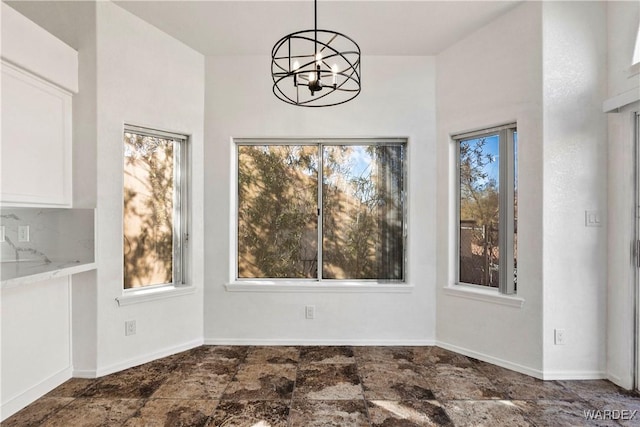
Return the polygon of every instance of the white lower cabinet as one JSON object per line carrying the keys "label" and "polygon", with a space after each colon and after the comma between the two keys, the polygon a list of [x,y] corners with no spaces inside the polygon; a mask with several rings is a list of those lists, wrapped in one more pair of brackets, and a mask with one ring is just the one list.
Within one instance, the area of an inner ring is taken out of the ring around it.
{"label": "white lower cabinet", "polygon": [[18,286],[1,288],[2,310],[0,314],[1,325],[0,354],[2,378],[0,390],[1,401],[0,419],[5,419],[70,378],[72,374],[71,349],[71,331],[70,280],[68,276],[64,276]]}

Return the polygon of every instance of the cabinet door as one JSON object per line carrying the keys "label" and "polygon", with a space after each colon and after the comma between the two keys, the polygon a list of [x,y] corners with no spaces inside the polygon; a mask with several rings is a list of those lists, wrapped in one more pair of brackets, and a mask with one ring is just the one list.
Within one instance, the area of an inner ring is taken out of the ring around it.
{"label": "cabinet door", "polygon": [[72,115],[72,94],[30,73],[3,61],[2,66],[2,91],[1,112],[2,122],[0,158],[1,165],[0,200],[2,206],[48,206],[71,207]]}

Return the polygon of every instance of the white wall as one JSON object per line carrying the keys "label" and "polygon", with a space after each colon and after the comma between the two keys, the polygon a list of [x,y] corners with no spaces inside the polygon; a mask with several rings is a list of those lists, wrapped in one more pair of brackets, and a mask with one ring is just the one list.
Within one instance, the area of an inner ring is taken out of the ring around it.
{"label": "white wall", "polygon": [[[98,263],[96,304],[77,309],[84,313],[96,311],[97,342],[97,359],[96,373],[100,375],[118,370],[200,344],[202,340],[202,274],[203,264],[202,179],[203,171],[202,154],[204,95],[204,57],[176,40],[110,2],[98,2],[96,6],[97,48],[97,202],[97,232],[96,258]],[[190,251],[191,283],[197,288],[195,293],[166,299],[119,307],[115,299],[123,293],[122,242],[122,174],[123,163],[122,144],[124,122],[190,134],[192,179],[190,192],[192,205]],[[124,337],[124,324],[126,320],[137,320],[137,335]]]}
{"label": "white wall", "polygon": [[[608,163],[608,253],[607,370],[608,378],[617,384],[626,388],[633,388],[634,356],[634,317],[635,271],[632,247],[634,238],[635,196],[635,183],[634,116],[640,109],[640,102],[635,102],[607,115],[609,128]],[[629,73],[637,31],[640,20],[640,5],[636,2],[607,2],[608,30],[608,97],[612,98],[630,90],[640,91],[640,76]]]}
{"label": "white wall", "polygon": [[[435,212],[435,112],[434,59],[422,57],[363,57],[362,62],[363,91],[355,100],[343,105],[324,109],[295,107],[278,100],[272,93],[268,56],[246,57],[210,57],[206,61],[205,162],[205,180],[207,191],[205,195],[205,343],[266,343],[421,344],[433,343],[435,336],[435,241],[436,235]],[[412,293],[333,293],[329,292],[299,293],[227,292],[223,286],[231,280],[230,259],[232,255],[230,207],[232,137],[275,137],[281,136],[322,137],[348,136],[405,136],[409,138],[409,225],[408,270],[409,284],[414,286]],[[304,307],[308,304],[316,306],[316,320],[304,320]]]}
{"label": "white wall", "polygon": [[[544,2],[543,7],[543,56],[544,96],[543,139],[544,161],[543,234],[544,238],[543,317],[544,378],[586,378],[603,377],[606,369],[606,304],[607,240],[606,227],[585,227],[585,210],[598,210],[604,218],[607,205],[607,135],[606,116],[601,112],[606,90],[606,4],[602,2]],[[554,345],[554,328],[566,329],[567,345]]]}
{"label": "white wall", "polygon": [[[518,173],[519,177],[518,294],[525,300],[521,310],[456,297],[442,290],[438,297],[438,340],[444,346],[544,378],[597,378],[605,376],[606,304],[606,227],[585,228],[585,210],[599,210],[604,219],[606,212],[606,121],[601,111],[606,81],[606,4],[596,2],[527,2],[438,55],[438,119],[440,172],[438,224],[447,224],[448,235],[442,232],[438,253],[450,255],[439,262],[438,281],[440,286],[450,285],[455,276],[454,226],[448,218],[455,218],[453,201],[449,196],[454,189],[449,134],[517,120],[519,141]],[[554,345],[554,328],[565,328],[568,344],[561,346]]]}
{"label": "white wall", "polygon": [[[438,143],[437,150],[438,173],[437,177],[438,275],[437,337],[439,345],[485,360],[533,375],[542,376],[541,326],[542,322],[542,122],[542,71],[541,3],[526,2],[439,54],[437,58]],[[443,288],[454,285],[456,275],[455,172],[455,147],[450,138],[452,134],[514,122],[518,124],[518,216],[518,297],[525,299],[522,308],[518,308],[452,295]]]}
{"label": "white wall", "polygon": [[[64,13],[75,22],[76,30],[79,34],[76,41],[78,52],[78,80],[79,92],[73,96],[73,206],[77,208],[95,208],[97,197],[96,171],[97,163],[96,151],[97,143],[97,82],[96,4],[92,2],[79,2],[71,3],[67,2],[62,4],[55,3],[56,11],[48,11],[48,13]],[[43,5],[39,4],[38,9],[43,11]]]}
{"label": "white wall", "polygon": [[[73,3],[55,4],[56,10],[43,11],[43,5],[39,4],[38,10],[46,14],[63,13],[76,23],[78,35],[75,41],[78,51],[78,78],[79,92],[74,96],[73,107],[73,207],[95,208],[97,204],[97,177],[96,173],[97,163],[97,77],[96,4],[92,2],[75,2]],[[73,352],[74,376],[94,376],[97,369],[98,334],[97,319],[97,271],[90,271],[72,276]]]}

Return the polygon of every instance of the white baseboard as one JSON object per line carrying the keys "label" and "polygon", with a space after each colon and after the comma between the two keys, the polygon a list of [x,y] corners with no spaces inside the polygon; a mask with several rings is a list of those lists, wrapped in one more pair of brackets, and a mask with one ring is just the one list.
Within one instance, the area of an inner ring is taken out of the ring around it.
{"label": "white baseboard", "polygon": [[184,351],[203,345],[203,339],[198,339],[189,342],[142,355],[129,359],[104,367],[100,367],[96,370],[73,370],[73,377],[84,378],[97,378],[117,372],[146,363],[165,357]]}
{"label": "white baseboard", "polygon": [[74,369],[73,372],[73,377],[76,378],[92,379],[96,378],[96,370],[80,370]]}
{"label": "white baseboard", "polygon": [[20,394],[3,403],[0,410],[0,421],[4,421],[9,417],[16,413],[36,400],[57,387],[72,377],[72,368],[68,367],[54,374]]}
{"label": "white baseboard", "polygon": [[461,347],[440,341],[437,341],[436,345],[442,348],[470,357],[489,363],[508,369],[541,379],[543,379],[543,372],[540,370],[515,363],[502,359]]}
{"label": "white baseboard", "polygon": [[605,379],[608,377],[605,372],[597,371],[549,371],[541,370],[525,366],[468,349],[440,341],[435,344],[445,349],[449,350],[489,363],[544,380],[582,380]]}
{"label": "white baseboard", "polygon": [[204,345],[238,345],[283,346],[432,346],[436,345],[434,340],[424,339],[426,340],[365,340],[343,339],[273,339],[251,338],[241,339],[219,338],[204,338]]}
{"label": "white baseboard", "polygon": [[609,372],[607,376],[607,379],[613,383],[627,390],[632,390],[633,388],[633,374],[629,375],[626,379],[624,379],[617,375],[615,375]]}
{"label": "white baseboard", "polygon": [[592,380],[607,379],[607,375],[606,372],[598,371],[545,371],[542,379],[547,380]]}
{"label": "white baseboard", "polygon": [[147,354],[94,370],[72,370],[73,377],[82,378],[96,378],[146,363],[203,345],[239,345],[249,346],[253,345],[268,346],[326,346],[330,345],[343,346],[436,346],[489,363],[544,380],[574,380],[607,379],[607,373],[599,371],[545,371],[522,365],[462,347],[440,341],[428,339],[420,340],[382,340],[324,339],[280,339],[246,338],[241,339],[225,338],[205,338],[191,341],[183,344]]}

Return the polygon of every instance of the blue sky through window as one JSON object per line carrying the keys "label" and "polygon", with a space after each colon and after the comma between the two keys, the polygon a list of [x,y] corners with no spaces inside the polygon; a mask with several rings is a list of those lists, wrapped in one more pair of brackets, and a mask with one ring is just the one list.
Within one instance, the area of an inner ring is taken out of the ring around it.
{"label": "blue sky through window", "polygon": [[481,170],[478,171],[486,175],[486,179],[477,178],[476,184],[483,186],[492,180],[498,188],[499,178],[499,135],[492,135],[488,137],[476,138],[463,141],[464,144],[472,148],[476,147],[484,141],[481,152],[483,164]]}

